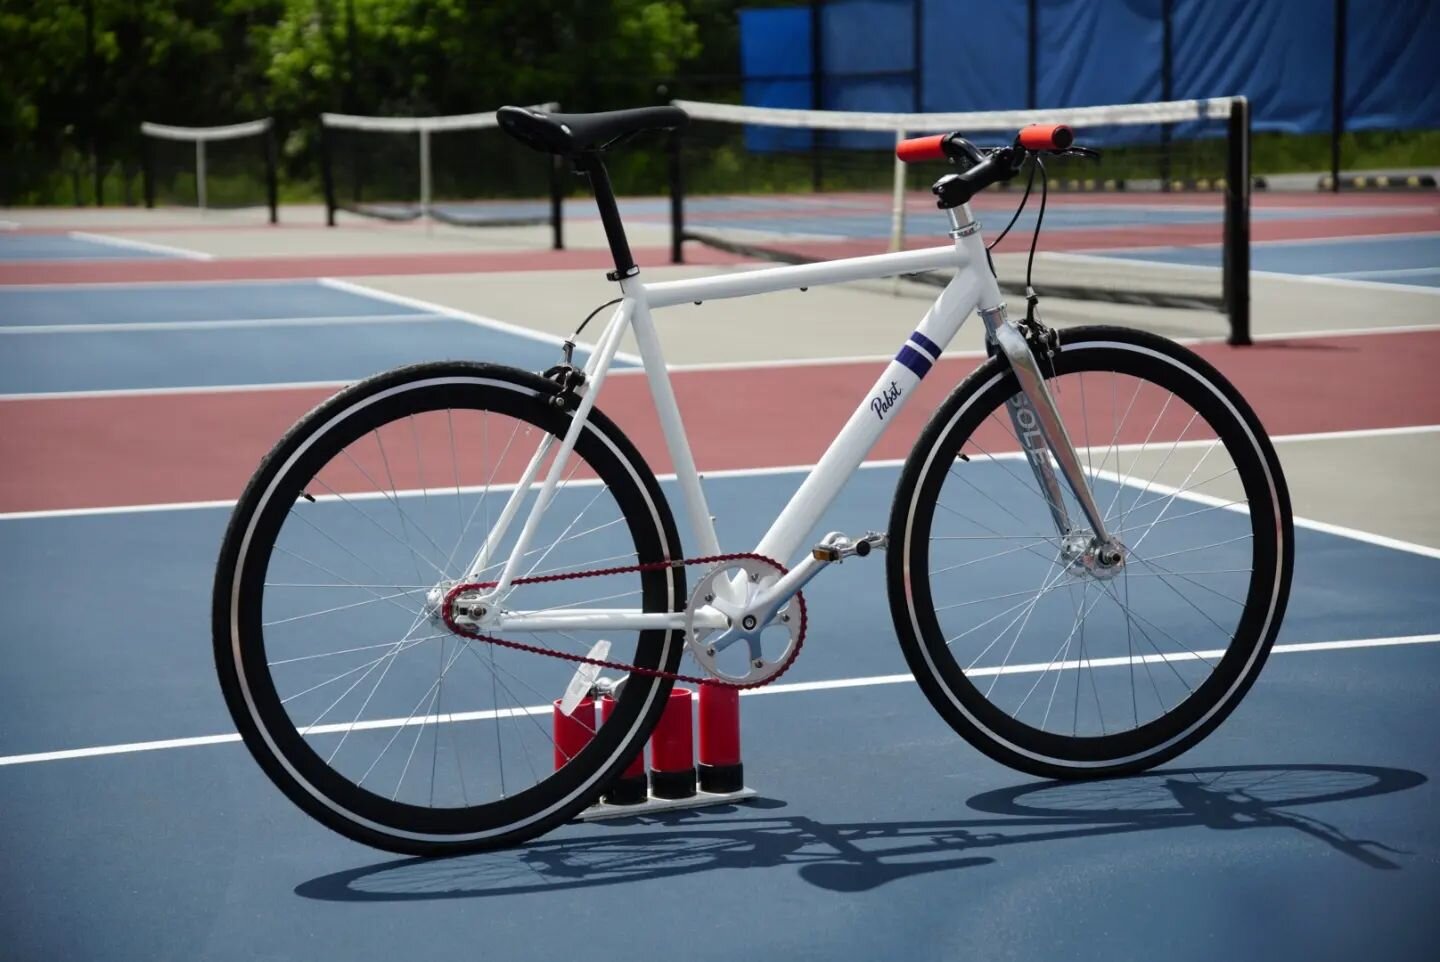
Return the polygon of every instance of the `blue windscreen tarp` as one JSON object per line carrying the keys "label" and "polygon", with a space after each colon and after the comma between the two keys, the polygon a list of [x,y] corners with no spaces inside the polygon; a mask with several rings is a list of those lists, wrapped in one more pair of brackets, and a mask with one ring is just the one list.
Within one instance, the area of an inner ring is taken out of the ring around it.
{"label": "blue windscreen tarp", "polygon": [[1026,105],[1028,20],[1025,2],[978,2],[974,0],[924,0],[922,10],[922,112],[1014,109]]}
{"label": "blue windscreen tarp", "polygon": [[1349,0],[1347,11],[1347,49],[1345,71],[1347,130],[1440,128],[1440,21],[1440,4],[1433,0]]}
{"label": "blue windscreen tarp", "polygon": [[[745,103],[759,106],[804,109],[812,108],[811,19],[806,6],[739,10],[741,59],[744,76],[742,94]],[[802,129],[747,127],[745,135],[747,149],[758,151],[809,149],[811,141],[809,132]]]}
{"label": "blue windscreen tarp", "polygon": [[[927,112],[1011,109],[1028,106],[1029,6],[1021,0],[831,0],[820,4],[824,78],[822,106],[829,109]],[[1333,120],[1335,0],[1172,0],[1171,94],[1176,100],[1242,94],[1250,99],[1255,129],[1296,133],[1328,132]],[[1036,0],[1036,105],[1040,107],[1149,102],[1163,99],[1164,0]],[[1440,0],[1347,0],[1344,122],[1348,130],[1440,128]],[[746,102],[770,106],[810,106],[810,5],[740,11]],[[914,81],[916,12],[921,26],[918,103]]]}

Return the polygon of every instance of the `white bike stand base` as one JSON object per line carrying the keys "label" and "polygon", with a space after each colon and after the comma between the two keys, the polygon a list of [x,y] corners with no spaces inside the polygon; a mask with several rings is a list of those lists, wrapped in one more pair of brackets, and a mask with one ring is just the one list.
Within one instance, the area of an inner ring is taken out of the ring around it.
{"label": "white bike stand base", "polygon": [[646,801],[628,805],[613,805],[600,802],[583,811],[576,817],[576,821],[591,821],[650,815],[664,812],[737,803],[757,796],[757,790],[745,787],[733,792],[721,793],[699,791],[688,797],[673,799],[658,798],[651,794]]}

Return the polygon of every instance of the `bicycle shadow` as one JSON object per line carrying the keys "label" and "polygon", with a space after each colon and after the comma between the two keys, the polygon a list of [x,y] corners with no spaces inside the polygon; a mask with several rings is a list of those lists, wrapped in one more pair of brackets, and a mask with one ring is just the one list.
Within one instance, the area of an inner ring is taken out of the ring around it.
{"label": "bicycle shadow", "polygon": [[328,901],[400,901],[488,897],[540,891],[558,891],[735,868],[795,867],[807,883],[834,892],[860,892],[918,874],[980,867],[997,861],[992,853],[1012,846],[1194,827],[1221,831],[1290,829],[1302,833],[1371,868],[1396,871],[1400,866],[1385,855],[1409,854],[1374,839],[1353,838],[1336,825],[1289,809],[1374,797],[1412,789],[1428,781],[1423,774],[1404,769],[1340,765],[1289,765],[1189,768],[1094,782],[1034,782],[975,795],[966,804],[974,811],[994,816],[959,820],[829,824],[802,816],[762,814],[786,804],[759,798],[743,807],[628,819],[617,823],[628,830],[572,839],[542,839],[518,849],[446,859],[404,858],[321,876],[299,884],[294,891],[302,897]]}

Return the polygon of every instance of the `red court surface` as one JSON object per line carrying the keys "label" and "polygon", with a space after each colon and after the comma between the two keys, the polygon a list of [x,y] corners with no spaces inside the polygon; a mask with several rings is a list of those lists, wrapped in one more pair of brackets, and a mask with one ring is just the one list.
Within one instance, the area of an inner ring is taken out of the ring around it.
{"label": "red court surface", "polygon": [[[264,453],[298,416],[334,392],[323,387],[285,390],[233,390],[90,397],[18,399],[0,402],[0,463],[25,464],[26,471],[0,475],[0,512],[8,512],[235,499]],[[1193,348],[1221,369],[1250,400],[1272,436],[1440,423],[1440,393],[1433,390],[1430,374],[1440,366],[1440,331],[1272,340],[1245,349],[1207,342]],[[701,470],[787,466],[815,462],[874,381],[879,362],[677,372],[674,385]],[[603,386],[599,405],[632,436],[657,473],[671,470],[644,377],[617,374]],[[978,358],[950,358],[939,363],[870,456],[877,459],[903,458],[921,426],[947,393],[981,362]],[[1343,384],[1387,384],[1385,391],[1336,391]],[[805,412],[800,417],[776,418],[776,411]]]}

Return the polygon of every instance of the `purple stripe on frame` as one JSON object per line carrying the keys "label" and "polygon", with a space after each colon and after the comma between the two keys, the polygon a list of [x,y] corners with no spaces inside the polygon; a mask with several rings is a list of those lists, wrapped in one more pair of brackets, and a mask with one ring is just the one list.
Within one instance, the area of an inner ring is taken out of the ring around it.
{"label": "purple stripe on frame", "polygon": [[920,378],[925,377],[932,365],[930,360],[907,344],[903,346],[897,355],[896,360],[907,367]]}
{"label": "purple stripe on frame", "polygon": [[931,355],[933,358],[938,359],[941,353],[941,349],[931,340],[917,330],[910,335],[910,340],[916,345]]}

